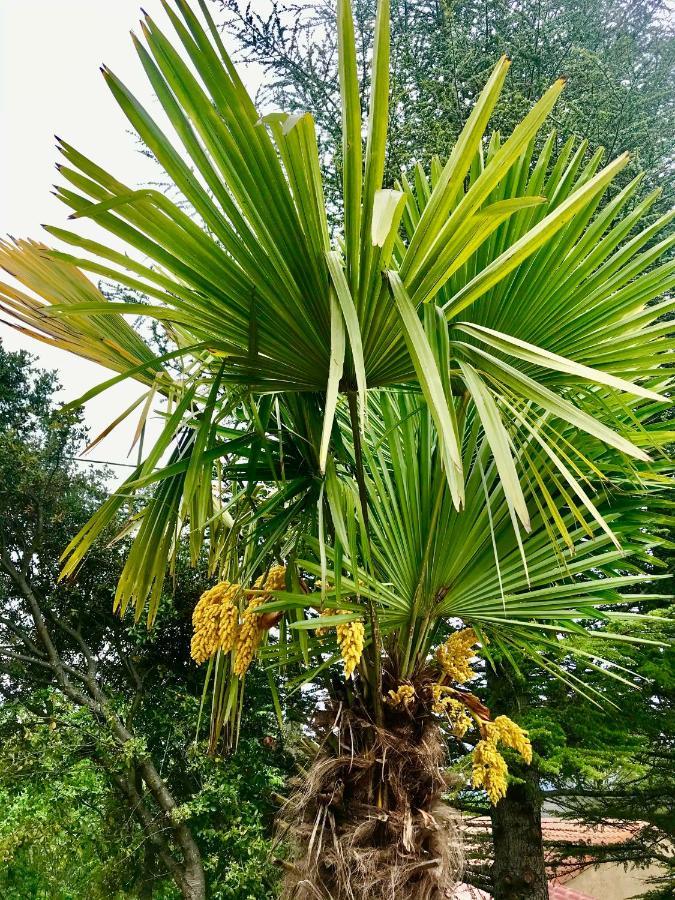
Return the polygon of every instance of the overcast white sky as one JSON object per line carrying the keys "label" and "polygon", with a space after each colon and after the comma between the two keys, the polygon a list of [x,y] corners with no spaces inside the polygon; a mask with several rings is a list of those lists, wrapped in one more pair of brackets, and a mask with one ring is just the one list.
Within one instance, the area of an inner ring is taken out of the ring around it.
{"label": "overcast white sky", "polygon": [[[49,193],[59,174],[53,169],[58,157],[53,138],[56,133],[128,184],[139,184],[155,178],[158,170],[138,152],[125,120],[97,68],[104,61],[147,107],[156,105],[130,40],[129,29],[137,29],[141,5],[159,23],[167,23],[159,0],[0,0],[0,121],[3,133],[0,142],[0,233],[53,241],[40,227],[41,223],[62,225],[69,211]],[[86,389],[110,376],[108,371],[66,353],[31,340],[0,324],[0,337],[7,349],[25,348],[39,355],[42,365],[59,370],[63,391],[59,399],[70,400],[80,396]],[[88,404],[86,415],[93,434],[97,434],[142,391],[132,382],[121,385]],[[129,421],[95,448],[92,457],[125,462],[135,424]]]}

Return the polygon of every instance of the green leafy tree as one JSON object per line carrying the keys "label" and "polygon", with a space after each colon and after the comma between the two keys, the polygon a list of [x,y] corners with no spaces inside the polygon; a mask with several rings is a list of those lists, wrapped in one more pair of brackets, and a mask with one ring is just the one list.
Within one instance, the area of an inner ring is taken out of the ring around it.
{"label": "green leafy tree", "polygon": [[[632,838],[620,844],[593,848],[597,860],[646,867],[653,864],[660,870],[651,889],[645,896],[664,899],[672,894],[675,883],[672,855],[668,849],[674,826],[675,799],[670,775],[675,759],[672,737],[674,722],[673,695],[673,648],[672,605],[653,611],[654,601],[641,602],[637,594],[633,610],[642,612],[654,611],[649,621],[636,627],[634,633],[663,645],[638,649],[623,644],[613,657],[630,672],[627,684],[613,683],[606,699],[621,716],[596,708],[578,708],[554,681],[546,686],[546,702],[529,700],[530,709],[525,716],[536,744],[540,734],[542,796],[559,806],[562,813],[595,824],[624,823],[633,834]],[[581,847],[550,848],[553,860],[557,849],[561,857],[581,852]]]}
{"label": "green leafy tree", "polygon": [[[61,197],[76,218],[88,217],[128,244],[128,254],[60,227],[48,229],[81,255],[65,254],[28,241],[3,246],[1,261],[25,289],[2,288],[3,303],[29,332],[101,361],[119,374],[86,396],[135,374],[148,386],[143,417],[156,399],[165,398],[163,432],[136,469],[65,549],[64,576],[74,576],[96,542],[136,498],[126,526],[133,534],[115,595],[115,607],[160,624],[163,583],[186,525],[193,563],[207,550],[215,584],[195,607],[193,650],[213,688],[211,750],[236,744],[246,700],[246,672],[256,656],[262,663],[280,719],[286,705],[275,672],[287,673],[286,693],[306,691],[315,710],[305,738],[314,756],[279,819],[291,846],[284,889],[287,896],[432,898],[453,888],[462,862],[456,817],[443,802],[448,742],[472,744],[472,779],[497,804],[507,791],[504,745],[530,760],[528,736],[507,716],[493,717],[467,685],[475,648],[495,670],[523,654],[589,700],[603,695],[583,677],[597,668],[621,677],[601,648],[616,638],[612,626],[632,621],[623,592],[650,577],[645,559],[660,540],[654,529],[669,463],[660,452],[673,437],[661,420],[670,384],[662,363],[672,344],[660,297],[673,282],[672,264],[659,262],[674,240],[661,235],[673,216],[643,221],[658,197],[638,195],[641,178],[610,190],[629,162],[624,154],[601,168],[602,152],[588,153],[588,143],[537,137],[565,87],[558,79],[506,136],[486,131],[511,65],[505,57],[493,68],[446,161],[435,158],[393,187],[384,186],[389,104],[390,38],[388,3],[378,4],[368,104],[360,98],[358,56],[350,4],[341,1],[337,15],[342,141],[342,204],[337,216],[324,194],[312,116],[259,115],[244,89],[203,0],[199,17],[185,0],[166,5],[180,51],[147,16],[135,47],[173,130],[171,139],[107,67],[103,75],[130,121],[187,202],[126,187],[64,141]],[[157,357],[122,316],[132,313],[163,322],[173,349]],[[145,293],[151,303],[110,303],[84,277],[79,267]],[[558,638],[587,633],[593,654],[566,639],[562,665]],[[365,142],[361,110],[368,105]],[[530,896],[544,897],[540,880]]]}
{"label": "green leafy tree", "polygon": [[[69,897],[176,896],[172,880],[184,896],[203,896],[203,889],[188,880],[208,876],[211,896],[231,900],[274,895],[275,871],[268,863],[269,792],[282,785],[284,758],[262,742],[274,731],[272,706],[261,699],[242,736],[243,757],[225,761],[206,758],[194,741],[202,681],[188,656],[190,615],[198,592],[196,575],[183,564],[179,590],[165,600],[160,627],[150,635],[144,627],[125,627],[111,609],[121,561],[119,549],[100,547],[67,584],[57,584],[58,559],[65,542],[106,496],[104,479],[74,465],[84,434],[75,417],[59,416],[54,409],[55,376],[35,368],[26,353],[8,353],[0,349],[0,646],[2,744],[0,786],[4,812],[0,840],[0,880],[3,896],[17,898],[32,896]],[[261,693],[252,685],[252,700]]]}
{"label": "green leafy tree", "polygon": [[92,728],[88,716],[59,701],[58,697],[34,687],[32,693],[3,705],[1,725],[2,737],[0,793],[4,813],[0,835],[0,883],[4,896],[9,898],[48,897],[57,899],[88,897],[96,898],[129,896],[135,885],[141,897],[146,880],[157,878],[149,861],[133,851],[133,847],[143,846],[143,838],[126,805],[111,791],[109,780],[92,759]]}
{"label": "green leafy tree", "polygon": [[[531,104],[560,74],[569,78],[566,93],[556,108],[555,123],[561,143],[571,136],[584,135],[593,150],[604,146],[610,157],[625,150],[633,154],[632,172],[647,170],[650,185],[665,190],[659,206],[667,210],[674,194],[669,176],[673,158],[675,74],[675,41],[671,9],[664,1],[603,0],[592,5],[578,0],[530,0],[510,2],[408,0],[392,4],[391,109],[387,163],[388,181],[392,181],[416,159],[426,165],[434,155],[445,157],[455,136],[459,134],[495,60],[507,52],[514,62],[493,126],[509,134]],[[329,158],[339,155],[341,120],[338,80],[338,55],[333,24],[333,4],[274,2],[268,12],[259,12],[256,4],[220,0],[225,26],[246,60],[261,66],[265,76],[258,96],[263,106],[300,113],[313,111]],[[369,83],[368,51],[372,44],[376,2],[361,0],[353,5],[359,78],[364,91]],[[331,187],[338,188],[327,166]]]}

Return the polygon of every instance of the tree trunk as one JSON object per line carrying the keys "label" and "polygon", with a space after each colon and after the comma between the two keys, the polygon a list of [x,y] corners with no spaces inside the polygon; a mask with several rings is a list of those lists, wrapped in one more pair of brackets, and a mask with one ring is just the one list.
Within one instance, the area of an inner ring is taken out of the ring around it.
{"label": "tree trunk", "polygon": [[[535,765],[528,766],[509,763],[509,768],[518,781],[509,785],[506,797],[491,809],[492,833],[494,860],[492,868],[493,897],[497,900],[548,900],[548,889],[541,826],[541,793],[539,783],[539,773]],[[487,667],[486,676],[492,715],[508,715],[517,719],[526,707],[526,698],[521,681],[516,680],[509,669],[497,664],[497,672]]]}
{"label": "tree trunk", "polygon": [[183,884],[181,884],[181,893],[184,900],[205,900],[205,881],[203,871],[201,866],[197,867],[193,865],[186,865]]}
{"label": "tree trunk", "polygon": [[[136,772],[124,776],[114,769],[110,769],[110,763],[103,758],[102,763],[108,770],[112,780],[129,803],[132,813],[144,830],[148,843],[153,846],[159,860],[165,867],[167,872],[173,879],[185,900],[205,900],[205,877],[198,849],[190,834],[185,848],[180,844],[184,859],[179,861],[168,840],[168,836],[172,829],[166,827],[163,817],[157,815],[157,811],[148,808],[144,795],[143,781],[141,779],[140,790],[136,785]],[[187,832],[186,826],[181,824],[180,828]]]}
{"label": "tree trunk", "polygon": [[278,818],[279,831],[291,848],[291,860],[281,862],[287,872],[282,897],[291,900],[442,900],[453,895],[463,863],[460,815],[441,801],[447,785],[445,773],[446,749],[442,733],[428,713],[419,716],[384,708],[385,722],[379,727],[368,713],[337,704],[324,714],[330,729],[322,741],[322,749],[302,776]]}
{"label": "tree trunk", "polygon": [[154,889],[153,887],[157,874],[157,868],[156,853],[152,844],[149,840],[145,845],[143,853],[143,864],[141,874],[136,885],[136,891],[138,896],[138,900],[153,900]]}
{"label": "tree trunk", "polygon": [[541,808],[539,793],[538,773],[530,767],[524,767],[519,774],[524,783],[510,784],[506,797],[493,807],[491,813],[494,850],[493,879],[493,893],[495,900],[548,900],[548,891],[541,832]]}

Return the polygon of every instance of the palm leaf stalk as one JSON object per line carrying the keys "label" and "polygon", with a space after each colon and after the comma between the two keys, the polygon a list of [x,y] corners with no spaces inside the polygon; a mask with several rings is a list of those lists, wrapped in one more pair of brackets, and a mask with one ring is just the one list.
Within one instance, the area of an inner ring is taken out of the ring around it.
{"label": "palm leaf stalk", "polygon": [[[291,691],[313,683],[328,691],[323,746],[284,814],[301,846],[286,886],[292,896],[352,897],[350,882],[367,896],[437,897],[458,875],[456,820],[441,803],[446,740],[476,744],[474,779],[497,802],[506,786],[500,743],[529,757],[529,743],[513,722],[496,722],[467,685],[478,646],[487,666],[530,656],[592,702],[603,702],[563,660],[606,669],[609,678],[631,677],[575,648],[574,635],[585,627],[600,646],[617,632],[602,626],[630,616],[630,594],[671,520],[663,492],[671,474],[666,451],[674,436],[661,422],[667,405],[672,302],[672,214],[647,219],[657,195],[639,196],[640,178],[616,188],[626,156],[602,164],[602,152],[588,155],[586,142],[540,134],[565,82],[556,81],[508,137],[486,131],[510,64],[499,60],[446,161],[412,165],[392,188],[383,188],[389,92],[389,8],[379,2],[369,99],[359,98],[351,8],[340,0],[337,15],[343,121],[341,224],[329,226],[312,115],[258,114],[202,1],[199,16],[185,0],[162,3],[177,36],[173,43],[148,15],[133,43],[172,132],[166,132],[108,67],[101,69],[115,99],[176,188],[174,201],[156,190],[130,188],[60,138],[60,197],[75,219],[88,218],[101,229],[98,241],[58,226],[46,228],[68,251],[17,240],[0,245],[0,263],[23,287],[0,283],[0,305],[18,330],[105,365],[116,374],[81,398],[85,402],[127,377],[147,385],[141,423],[160,397],[164,428],[139,465],[65,550],[63,575],[73,576],[91,545],[126,511],[135,534],[116,593],[115,606],[153,621],[180,536],[187,527],[193,561],[208,549],[210,574],[221,581],[195,612],[197,656],[210,659],[211,747],[236,741],[247,667],[256,656],[267,671],[280,719],[284,716],[277,678]],[[157,356],[124,316],[159,321],[173,349]],[[93,286],[83,271],[141,293],[143,303],[111,303]],[[364,141],[361,107],[369,109]]]}

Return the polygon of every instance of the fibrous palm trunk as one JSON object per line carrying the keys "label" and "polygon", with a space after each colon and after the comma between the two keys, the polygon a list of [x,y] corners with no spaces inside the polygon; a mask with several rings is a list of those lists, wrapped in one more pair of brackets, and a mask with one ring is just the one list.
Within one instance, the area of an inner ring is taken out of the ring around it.
{"label": "fibrous palm trunk", "polygon": [[447,785],[445,767],[446,749],[440,729],[430,716],[418,718],[387,708],[383,724],[378,727],[366,712],[337,706],[327,711],[323,748],[297,784],[280,817],[280,829],[295,850],[293,863],[288,863],[283,897],[295,900],[438,900],[451,896],[462,869],[462,846],[459,814],[441,801]]}

